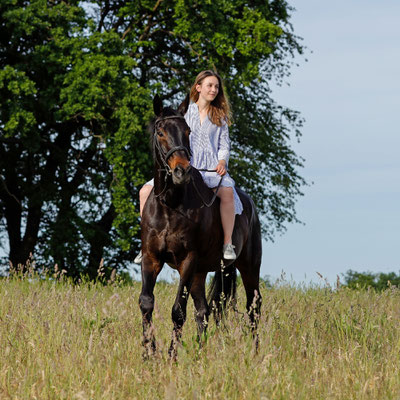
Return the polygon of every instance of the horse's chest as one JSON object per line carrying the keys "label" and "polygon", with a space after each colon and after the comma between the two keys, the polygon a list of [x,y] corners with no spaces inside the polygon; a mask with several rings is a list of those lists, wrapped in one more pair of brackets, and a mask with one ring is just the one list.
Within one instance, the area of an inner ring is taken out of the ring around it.
{"label": "horse's chest", "polygon": [[167,251],[171,251],[176,252],[183,250],[188,250],[191,241],[189,239],[191,236],[187,229],[167,229],[165,237],[165,242]]}

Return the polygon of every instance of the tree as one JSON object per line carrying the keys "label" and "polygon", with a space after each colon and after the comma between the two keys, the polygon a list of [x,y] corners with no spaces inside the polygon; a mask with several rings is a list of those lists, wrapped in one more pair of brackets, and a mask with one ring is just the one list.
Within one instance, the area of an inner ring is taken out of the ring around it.
{"label": "tree", "polygon": [[303,162],[289,146],[289,132],[299,133],[302,121],[297,112],[279,106],[272,100],[269,82],[274,79],[281,80],[288,76],[292,56],[304,51],[289,22],[292,9],[286,1],[168,0],[115,1],[101,0],[82,3],[78,1],[6,0],[0,4],[0,97],[0,229],[7,232],[10,252],[9,259],[15,264],[24,263],[32,251],[42,264],[53,262],[73,276],[85,271],[93,278],[102,257],[110,270],[130,260],[138,245],[138,189],[152,174],[146,127],[151,115],[151,99],[156,92],[175,106],[183,98],[195,76],[202,69],[215,68],[224,79],[235,117],[231,131],[232,151],[230,170],[237,182],[253,196],[264,219],[264,232],[269,239],[288,222],[296,221],[295,201],[305,183],[298,172]]}
{"label": "tree", "polygon": [[393,272],[387,273],[358,272],[349,269],[344,276],[346,286],[352,289],[364,289],[371,288],[380,291],[384,290],[392,286],[400,287],[400,276]]}
{"label": "tree", "polygon": [[150,109],[141,97],[149,98],[145,88],[140,88],[129,72],[135,64],[131,57],[123,54],[123,44],[116,33],[96,33],[94,23],[87,19],[85,10],[79,6],[77,1],[46,4],[43,0],[17,4],[10,1],[2,3],[1,47],[2,51],[0,87],[2,101],[1,112],[1,182],[0,203],[9,238],[10,258],[14,265],[25,262],[32,251],[41,262],[52,261],[75,276],[84,270],[92,277],[96,276],[101,258],[109,258],[109,267],[127,257],[118,249],[112,227],[116,214],[110,191],[113,179],[112,167],[105,150],[108,141],[119,143],[124,140],[123,135],[130,137],[131,145],[137,144],[132,154],[136,161],[135,173],[144,181],[141,170],[150,169],[150,164],[145,141],[134,133],[149,119],[149,112],[131,113],[134,108]]}

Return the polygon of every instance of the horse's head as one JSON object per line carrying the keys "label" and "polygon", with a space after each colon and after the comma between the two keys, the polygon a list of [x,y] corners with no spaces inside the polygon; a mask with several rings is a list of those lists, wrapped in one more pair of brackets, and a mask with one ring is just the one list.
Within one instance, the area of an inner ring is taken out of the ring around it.
{"label": "horse's head", "polygon": [[154,156],[159,165],[172,175],[172,180],[175,185],[182,185],[188,183],[190,179],[190,148],[189,139],[190,129],[181,113],[170,108],[163,108],[161,99],[156,95],[153,101],[153,106],[156,117],[154,124],[154,128],[152,140],[153,144]]}

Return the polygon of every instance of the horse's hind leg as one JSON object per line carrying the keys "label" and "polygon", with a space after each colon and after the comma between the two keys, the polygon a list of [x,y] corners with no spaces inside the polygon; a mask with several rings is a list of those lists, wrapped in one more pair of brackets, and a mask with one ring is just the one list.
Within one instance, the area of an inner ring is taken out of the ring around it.
{"label": "horse's hind leg", "polygon": [[142,263],[142,289],[139,298],[139,303],[142,314],[143,334],[144,356],[146,358],[155,352],[156,348],[156,344],[152,322],[152,315],[154,307],[154,296],[153,292],[157,277],[162,268],[162,262],[151,257],[146,253],[144,253]]}
{"label": "horse's hind leg", "polygon": [[201,346],[201,341],[203,334],[205,334],[208,323],[209,312],[209,308],[207,303],[205,291],[205,282],[207,273],[197,273],[194,278],[191,289],[191,295],[193,299],[196,311],[195,315],[195,319],[197,324],[198,335],[198,339]]}
{"label": "horse's hind leg", "polygon": [[255,332],[257,328],[258,323],[260,316],[261,308],[261,304],[262,300],[259,288],[259,277],[252,276],[247,272],[241,273],[241,274],[246,293],[247,302],[246,304],[246,308],[249,315],[252,330]]}
{"label": "horse's hind leg", "polygon": [[188,297],[191,290],[191,287],[195,271],[195,261],[196,257],[193,252],[188,254],[188,255],[180,265],[178,269],[180,276],[180,281],[176,298],[172,310],[172,319],[174,324],[171,343],[169,350],[169,354],[171,358],[175,359],[177,355],[177,346],[180,342],[182,334],[182,328],[186,318],[186,312]]}
{"label": "horse's hind leg", "polygon": [[247,300],[246,308],[250,319],[252,333],[255,346],[255,350],[258,351],[259,343],[259,338],[257,330],[258,324],[260,318],[261,306],[261,302],[262,300],[259,288],[259,267],[255,269],[248,268],[251,264],[246,265],[237,266],[241,274],[242,280],[245,288]]}
{"label": "horse's hind leg", "polygon": [[248,252],[248,257],[244,254],[238,259],[236,265],[241,275],[247,298],[246,308],[249,316],[253,333],[255,333],[257,328],[258,322],[260,317],[261,305],[262,300],[259,288],[259,280],[261,260],[254,253]]}

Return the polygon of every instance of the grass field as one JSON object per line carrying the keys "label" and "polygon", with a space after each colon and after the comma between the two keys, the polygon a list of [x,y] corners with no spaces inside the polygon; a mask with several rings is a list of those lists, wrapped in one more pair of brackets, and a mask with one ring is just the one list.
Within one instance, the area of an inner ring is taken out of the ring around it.
{"label": "grass field", "polygon": [[[159,354],[149,361],[142,361],[141,332],[141,317],[138,305],[140,283],[129,286],[89,284],[74,286],[67,283],[26,279],[0,279],[0,399],[269,399],[400,399],[400,290],[393,288],[381,293],[324,288],[298,288],[282,283],[270,289],[262,288],[263,304],[259,329],[260,347],[257,354],[241,313],[230,312],[223,327],[216,328],[214,322],[210,322],[208,342],[201,350],[197,344],[192,301],[189,302],[188,319],[184,327],[183,342],[176,364],[169,361],[167,355],[172,325],[170,315],[177,285],[163,283],[157,284],[155,293],[156,303],[154,319]],[[239,285],[238,310],[244,311],[244,289]]]}

